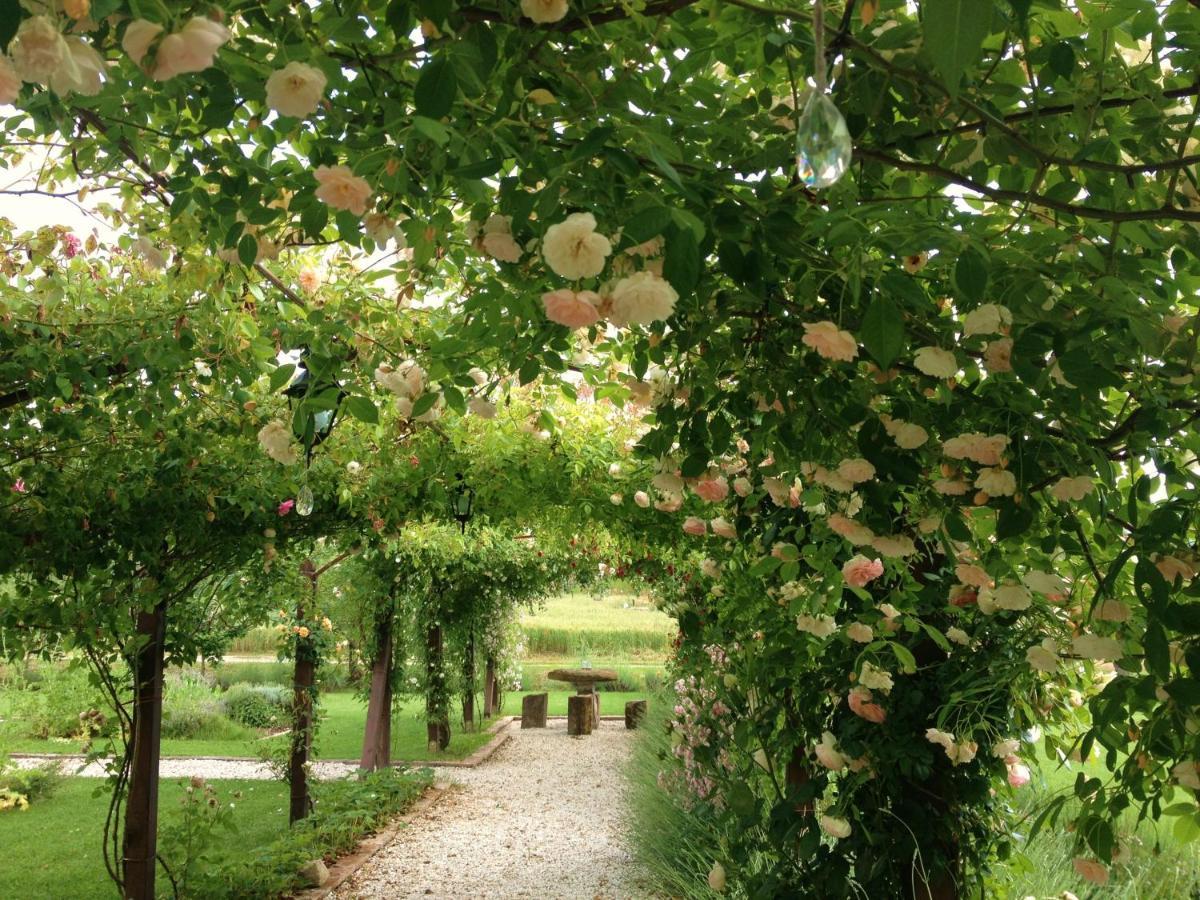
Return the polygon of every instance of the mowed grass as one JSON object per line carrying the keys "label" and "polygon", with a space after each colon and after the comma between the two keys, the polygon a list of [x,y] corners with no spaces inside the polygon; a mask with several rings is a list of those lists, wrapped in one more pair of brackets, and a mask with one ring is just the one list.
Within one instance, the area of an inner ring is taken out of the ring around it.
{"label": "mowed grass", "polygon": [[[16,900],[23,898],[69,898],[73,900],[110,900],[118,893],[105,872],[101,846],[103,824],[109,797],[101,779],[67,778],[53,795],[34,802],[27,811],[0,813],[0,843],[5,861],[0,867],[0,897]],[[271,841],[288,829],[288,788],[284,783],[267,781],[215,780],[211,782],[222,799],[228,801],[235,790],[243,792],[232,813],[237,829],[236,836],[223,836],[211,851],[214,859],[230,859]],[[178,821],[185,781],[178,779],[160,780],[160,828]]]}
{"label": "mowed grass", "polygon": [[[392,759],[401,761],[426,762],[462,759],[489,741],[493,735],[485,731],[464,732],[457,706],[452,709],[450,745],[446,751],[432,753],[428,751],[423,701],[407,701],[392,713]],[[314,744],[316,759],[356,761],[360,759],[367,704],[351,693],[325,693],[320,696],[321,721]],[[264,741],[253,738],[214,738],[210,739],[162,739],[163,756],[219,756],[256,758]],[[0,725],[0,750],[19,753],[75,754],[81,751],[81,742],[23,738],[15,734],[17,722]],[[600,698],[602,715],[623,715],[626,700],[645,698],[645,694],[636,692],[603,692]],[[566,715],[568,697],[573,692],[567,684],[549,692],[548,711],[550,715]],[[523,692],[505,694],[502,715],[520,715]],[[287,740],[279,737],[266,740]]]}
{"label": "mowed grass", "polygon": [[521,624],[525,634],[527,660],[566,659],[578,661],[586,657],[596,665],[618,662],[663,662],[677,633],[676,623],[670,616],[655,608],[646,600],[630,593],[611,593],[599,597],[575,591],[551,598],[536,610],[522,615]]}

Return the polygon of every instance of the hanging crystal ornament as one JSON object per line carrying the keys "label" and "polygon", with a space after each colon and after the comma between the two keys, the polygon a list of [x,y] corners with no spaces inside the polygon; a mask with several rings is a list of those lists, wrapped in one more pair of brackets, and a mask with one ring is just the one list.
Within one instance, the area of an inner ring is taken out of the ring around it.
{"label": "hanging crystal ornament", "polygon": [[297,495],[295,510],[298,515],[303,517],[309,515],[313,512],[315,500],[311,489],[306,483],[300,489]]}
{"label": "hanging crystal ornament", "polygon": [[844,118],[827,93],[823,13],[823,0],[814,0],[813,33],[815,64],[814,76],[815,86],[797,121],[796,158],[798,176],[808,188],[819,189],[830,187],[846,173],[852,157],[852,143]]}

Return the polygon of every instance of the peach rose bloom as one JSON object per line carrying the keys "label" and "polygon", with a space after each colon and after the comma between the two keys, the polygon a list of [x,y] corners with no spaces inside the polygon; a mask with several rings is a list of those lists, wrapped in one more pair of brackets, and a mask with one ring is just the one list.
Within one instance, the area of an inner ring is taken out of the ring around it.
{"label": "peach rose bloom", "polygon": [[707,532],[707,524],[705,520],[694,516],[690,516],[685,519],[682,527],[685,533],[697,536],[704,536]]}
{"label": "peach rose bloom", "polygon": [[547,316],[551,321],[572,329],[577,329],[589,326],[598,321],[600,316],[598,308],[600,296],[592,291],[575,292],[568,288],[564,288],[543,294],[541,299]]}
{"label": "peach rose bloom", "polygon": [[320,166],[313,172],[318,184],[316,195],[318,199],[335,208],[349,211],[356,215],[361,216],[365,214],[367,201],[372,193],[369,184],[362,178],[355,175],[347,165]]}
{"label": "peach rose bloom", "polygon": [[732,523],[722,517],[718,517],[711,520],[710,526],[714,534],[718,536],[731,539],[737,536],[736,526]]}
{"label": "peach rose bloom", "polygon": [[883,566],[880,559],[871,560],[861,555],[856,555],[843,566],[842,573],[847,583],[855,587],[863,587],[871,581],[883,574]]}
{"label": "peach rose bloom", "polygon": [[840,361],[853,361],[858,355],[857,342],[850,332],[838,329],[833,321],[819,321],[821,322],[803,324],[805,332],[801,342],[813,349],[822,357]]}
{"label": "peach rose bloom", "polygon": [[880,706],[873,702],[873,696],[870,690],[864,688],[856,687],[849,691],[847,699],[852,712],[865,720],[877,724],[883,723],[886,719],[886,711]]}
{"label": "peach rose bloom", "polygon": [[729,487],[725,477],[707,478],[698,480],[693,487],[695,494],[705,500],[711,502],[716,502],[724,499],[728,494]]}
{"label": "peach rose bloom", "polygon": [[1076,872],[1087,881],[1099,885],[1103,885],[1107,883],[1109,876],[1107,868],[1101,863],[1095,860],[1078,857],[1073,860],[1073,866]]}
{"label": "peach rose bloom", "polygon": [[192,17],[181,30],[162,39],[156,57],[156,65],[151,75],[155,80],[163,81],[181,74],[200,72],[212,66],[218,49],[231,39],[231,33],[224,25],[203,17]]}
{"label": "peach rose bloom", "polygon": [[1011,372],[1012,368],[1011,359],[1013,347],[1013,339],[1008,337],[995,340],[987,344],[984,350],[984,363],[989,373],[993,374]]}

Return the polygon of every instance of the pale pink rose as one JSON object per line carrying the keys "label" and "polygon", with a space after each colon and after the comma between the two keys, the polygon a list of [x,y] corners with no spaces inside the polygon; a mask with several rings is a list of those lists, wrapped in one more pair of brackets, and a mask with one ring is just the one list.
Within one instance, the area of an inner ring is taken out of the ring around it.
{"label": "pale pink rose", "polygon": [[764,478],[763,485],[775,506],[784,507],[789,505],[789,499],[790,486],[781,479],[774,477]]}
{"label": "pale pink rose", "polygon": [[1192,563],[1171,555],[1162,555],[1155,560],[1155,566],[1166,581],[1173,584],[1180,578],[1187,582],[1196,576],[1196,569]]}
{"label": "pale pink rose", "polygon": [[54,21],[44,15],[35,15],[22,21],[9,45],[9,55],[16,73],[24,81],[49,85],[53,79],[71,71],[74,67],[70,52],[63,37]]}
{"label": "pale pink rose", "polygon": [[961,563],[955,566],[955,577],[964,584],[980,588],[992,586],[993,581],[986,571],[977,565]]}
{"label": "pale pink rose", "polygon": [[821,740],[814,748],[814,752],[821,765],[828,769],[837,771],[846,767],[847,761],[845,756],[837,750],[835,736],[830,732],[824,731]]}
{"label": "pale pink rose", "polygon": [[637,491],[634,496],[634,501],[636,505],[642,508],[648,508],[650,505],[650,499],[648,494],[644,491]]}
{"label": "pale pink rose", "polygon": [[162,39],[156,57],[156,64],[151,76],[158,81],[166,80],[181,74],[200,72],[212,66],[217,52],[232,37],[231,32],[223,25],[205,17],[192,17],[181,30]]}
{"label": "pale pink rose", "polygon": [[1057,480],[1049,489],[1050,494],[1056,499],[1063,502],[1078,501],[1094,491],[1095,486],[1090,476],[1077,476],[1075,477],[1064,477]]}
{"label": "pale pink rose", "polygon": [[312,268],[306,267],[299,272],[298,281],[302,289],[309,294],[313,294],[321,288],[323,282],[323,278],[320,272]]}
{"label": "pale pink rose", "polygon": [[557,22],[563,19],[568,11],[568,0],[521,0],[521,9],[524,16],[539,24],[547,24]]}
{"label": "pale pink rose", "polygon": [[723,500],[728,495],[729,487],[725,477],[718,477],[714,478],[702,478],[693,485],[693,492],[702,499],[711,502],[717,502]]}
{"label": "pale pink rose", "polygon": [[879,705],[873,702],[873,695],[869,689],[858,687],[850,689],[847,698],[848,704],[852,712],[865,720],[879,725],[886,720],[886,711]]}
{"label": "pale pink rose", "polygon": [[944,379],[953,377],[958,371],[958,365],[953,352],[930,346],[917,349],[914,358],[914,365],[921,372],[932,377]]}
{"label": "pale pink rose", "polygon": [[271,74],[266,81],[266,102],[269,107],[284,116],[304,118],[316,112],[324,95],[327,80],[325,75],[319,68],[294,60]]}
{"label": "pale pink rose", "polygon": [[367,202],[371,195],[371,189],[366,180],[353,174],[350,168],[344,165],[330,166],[318,166],[314,173],[318,186],[315,197],[334,208],[349,211],[358,216],[364,215]]}
{"label": "pale pink rose", "polygon": [[678,511],[681,507],[683,502],[683,498],[682,494],[668,491],[662,493],[660,497],[654,504],[655,509],[659,511],[670,513]]}
{"label": "pale pink rose", "polygon": [[1013,739],[1008,739],[995,742],[990,751],[992,756],[998,759],[1005,759],[1015,754],[1020,749],[1020,741]]}
{"label": "pale pink rose", "polygon": [[875,476],[876,469],[867,459],[857,458],[842,460],[837,469],[837,476],[853,484],[870,480]]}
{"label": "pale pink rose", "polygon": [[868,545],[875,537],[871,529],[841,514],[833,514],[827,518],[827,523],[832,530],[856,546]]}
{"label": "pale pink rose", "polygon": [[989,342],[984,348],[984,362],[989,374],[1007,373],[1012,371],[1011,357],[1014,343],[1012,338],[1005,337]]}
{"label": "pale pink rose", "polygon": [[1012,496],[1016,491],[1016,479],[1011,471],[993,467],[981,469],[976,478],[974,486],[992,496]]}
{"label": "pale pink rose", "polygon": [[503,262],[514,263],[519,262],[523,254],[522,250],[510,233],[501,232],[485,233],[480,239],[480,243],[484,251],[493,258]]}
{"label": "pale pink rose", "polygon": [[649,324],[669,318],[678,299],[678,294],[670,282],[651,271],[645,270],[621,279],[612,289],[609,316],[613,323],[620,326],[635,324]]}
{"label": "pale pink rose", "polygon": [[7,56],[0,54],[0,106],[15,103],[22,85],[22,80],[17,74],[15,69]]}
{"label": "pale pink rose", "polygon": [[572,213],[567,219],[548,228],[542,242],[542,254],[548,266],[558,275],[569,280],[594,277],[600,274],[611,251],[609,239],[595,231],[597,224],[594,216],[590,213]]}
{"label": "pale pink rose", "polygon": [[858,355],[857,341],[850,332],[838,329],[837,325],[831,321],[822,321],[814,323],[802,323],[805,332],[801,342],[812,348],[822,357],[840,361],[853,361]]}
{"label": "pale pink rose", "polygon": [[100,92],[103,82],[107,77],[107,66],[102,56],[89,44],[78,37],[65,37],[65,45],[68,58],[50,80],[49,85],[57,93],[64,96],[72,92],[93,96]]}
{"label": "pale pink rose", "polygon": [[587,327],[599,320],[599,295],[590,291],[575,292],[567,287],[541,295],[547,318],[556,323],[572,329]]}
{"label": "pale pink rose", "polygon": [[733,490],[738,496],[744,498],[752,492],[753,486],[749,479],[742,477],[738,477],[733,483]]}
{"label": "pale pink rose", "polygon": [[693,516],[689,516],[685,520],[682,527],[685,533],[697,536],[704,536],[707,532],[707,523],[704,519]]}
{"label": "pale pink rose", "polygon": [[961,496],[967,493],[970,487],[968,483],[961,480],[940,478],[933,483],[934,490],[944,495],[953,496]]}
{"label": "pale pink rose", "polygon": [[898,422],[894,430],[888,430],[895,442],[902,449],[915,449],[923,445],[928,439],[928,432],[921,426],[906,422]]}
{"label": "pale pink rose", "polygon": [[1026,765],[1017,762],[1007,764],[1007,780],[1009,785],[1014,788],[1019,788],[1028,784],[1031,779],[1030,771]]}
{"label": "pale pink rose", "polygon": [[163,30],[163,26],[143,19],[134,19],[126,28],[121,43],[122,47],[136,65],[141,65],[151,43]]}
{"label": "pale pink rose", "polygon": [[956,459],[968,459],[985,466],[996,466],[1000,464],[1004,451],[1011,440],[1005,435],[986,435],[972,431],[943,442],[943,451],[946,456]]}
{"label": "pale pink rose", "polygon": [[855,587],[862,587],[883,574],[883,566],[880,559],[871,560],[861,555],[854,555],[842,568],[843,575],[847,583]]}
{"label": "pale pink rose", "polygon": [[1073,866],[1076,872],[1087,881],[1099,885],[1106,885],[1110,876],[1107,867],[1098,861],[1080,857],[1073,859]]}
{"label": "pale pink rose", "polygon": [[737,536],[736,526],[722,517],[718,517],[711,520],[709,524],[714,534],[720,537],[731,539]]}

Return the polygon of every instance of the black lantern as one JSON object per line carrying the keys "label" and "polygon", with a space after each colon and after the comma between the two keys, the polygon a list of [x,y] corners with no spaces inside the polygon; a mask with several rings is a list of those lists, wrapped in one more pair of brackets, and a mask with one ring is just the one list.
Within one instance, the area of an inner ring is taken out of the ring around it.
{"label": "black lantern", "polygon": [[465,534],[466,525],[473,515],[474,490],[466,483],[461,473],[456,473],[456,483],[450,497],[450,513],[460,524],[462,532]]}
{"label": "black lantern", "polygon": [[336,422],[341,401],[347,395],[341,389],[338,381],[330,380],[322,382],[315,382],[309,368],[303,364],[309,353],[308,347],[299,352],[294,376],[283,392],[289,399],[289,407],[293,399],[301,401],[331,388],[337,391],[333,409],[317,410],[311,414],[312,434],[298,434],[306,450],[306,461],[311,461],[313,449],[329,436]]}

